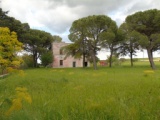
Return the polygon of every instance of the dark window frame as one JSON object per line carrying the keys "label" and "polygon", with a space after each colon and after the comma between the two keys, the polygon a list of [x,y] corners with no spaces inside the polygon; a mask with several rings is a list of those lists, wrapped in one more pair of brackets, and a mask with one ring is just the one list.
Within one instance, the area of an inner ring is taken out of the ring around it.
{"label": "dark window frame", "polygon": [[63,60],[60,60],[60,66],[63,66]]}
{"label": "dark window frame", "polygon": [[63,55],[63,50],[61,48],[59,52],[60,52],[60,55]]}

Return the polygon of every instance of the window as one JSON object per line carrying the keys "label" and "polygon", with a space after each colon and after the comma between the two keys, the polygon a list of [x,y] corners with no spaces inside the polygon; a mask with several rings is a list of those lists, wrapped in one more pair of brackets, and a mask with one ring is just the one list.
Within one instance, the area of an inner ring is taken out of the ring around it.
{"label": "window", "polygon": [[60,49],[60,55],[63,55],[63,51],[64,50]]}
{"label": "window", "polygon": [[73,67],[76,67],[76,62],[73,62]]}
{"label": "window", "polygon": [[63,60],[60,60],[60,66],[63,66]]}
{"label": "window", "polygon": [[86,68],[88,66],[88,62],[85,62],[84,65]]}

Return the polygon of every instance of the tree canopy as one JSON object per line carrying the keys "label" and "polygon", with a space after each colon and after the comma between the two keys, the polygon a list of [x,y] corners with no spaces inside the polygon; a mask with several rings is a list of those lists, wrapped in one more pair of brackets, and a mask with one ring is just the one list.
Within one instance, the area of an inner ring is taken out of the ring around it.
{"label": "tree canopy", "polygon": [[29,30],[30,28],[28,24],[29,23],[22,23],[18,20],[17,20],[14,18],[7,15],[9,11],[2,11],[1,7],[0,10],[0,27],[7,27],[11,30],[9,31],[13,31],[17,33],[18,40],[22,42],[22,38],[23,40],[22,36],[25,32]]}
{"label": "tree canopy", "polygon": [[93,63],[94,69],[97,69],[96,57],[97,53],[101,48],[102,44],[104,40],[104,38],[100,37],[105,33],[113,33],[114,29],[117,28],[116,24],[112,19],[107,16],[103,15],[92,15],[94,16],[90,16],[79,19],[73,22],[71,27],[70,30],[69,39],[77,45],[77,41],[79,46],[76,48],[79,49],[79,52],[82,53],[83,57],[91,58]]}
{"label": "tree canopy", "polygon": [[53,62],[53,55],[52,51],[45,51],[47,52],[43,52],[40,58],[42,65],[45,67],[49,65]]}
{"label": "tree canopy", "polygon": [[7,69],[10,70],[14,68],[20,67],[19,66],[22,61],[18,58],[20,57],[17,57],[17,51],[18,53],[21,49],[22,51],[22,43],[19,42],[17,38],[17,34],[14,32],[10,32],[9,28],[0,27],[0,67],[2,71],[2,75],[3,73],[3,71]]}
{"label": "tree canopy", "polygon": [[[160,10],[154,9],[150,9],[152,10],[140,11],[128,16],[123,24],[118,28],[115,22],[109,17],[105,15],[94,15],[78,19],[73,22],[68,37],[73,44],[66,47],[64,49],[67,55],[71,55],[76,58],[83,58],[83,66],[85,66],[86,59],[92,61],[94,69],[97,69],[97,59],[96,55],[102,48],[106,48],[110,50],[110,57],[109,62],[111,68],[112,55],[118,51],[121,55],[125,55],[129,54],[131,59],[131,66],[133,65],[132,56],[136,54],[136,50],[140,49],[140,47],[147,50],[149,61],[152,68],[154,69],[156,68],[153,59],[153,52],[154,52],[160,49]],[[18,40],[23,43],[23,49],[33,54],[34,67],[37,67],[37,61],[42,54],[48,53],[49,50],[51,50],[51,43],[54,41],[59,42],[63,41],[61,37],[56,35],[52,36],[51,34],[44,31],[34,29],[30,29],[29,23],[22,23],[14,18],[7,15],[9,11],[3,11],[0,7],[0,27],[7,27],[11,31],[15,31]]]}
{"label": "tree canopy", "polygon": [[160,22],[159,24],[160,18],[160,11],[156,9],[151,9],[153,10],[149,10],[137,12],[135,14],[131,15],[129,15],[126,19],[126,23],[131,26],[132,30],[134,30],[138,32],[141,39],[139,39],[139,43],[141,46],[141,47],[146,49],[148,54],[148,56],[150,63],[151,67],[154,69],[156,68],[153,59],[153,52],[159,49],[160,38]]}
{"label": "tree canopy", "polygon": [[138,33],[134,30],[133,31],[127,23],[123,23],[123,25],[122,23],[119,29],[121,31],[123,38],[124,39],[120,42],[118,51],[120,55],[124,56],[129,55],[131,63],[131,66],[133,66],[133,55],[136,55],[136,50],[139,50],[140,48],[138,41],[139,41]]}
{"label": "tree canopy", "polygon": [[44,31],[34,29],[30,29],[27,33],[22,36],[26,39],[23,40],[25,50],[28,52],[29,52],[33,55],[34,67],[37,67],[37,60],[39,59],[43,52],[46,52],[47,50],[51,50],[51,46],[53,41],[53,36],[51,34]]}
{"label": "tree canopy", "polygon": [[57,35],[53,35],[53,38],[54,42],[62,42],[62,38],[61,37]]}
{"label": "tree canopy", "polygon": [[29,27],[28,23],[22,23],[14,18],[7,15],[9,11],[3,11],[0,7],[0,27],[7,27],[11,30],[9,31],[15,31],[17,34],[18,40],[23,43],[23,46],[24,50],[32,54],[34,63],[33,66],[33,67],[37,67],[37,60],[39,59],[43,52],[47,53],[45,52],[51,51],[51,45],[53,41],[61,42],[62,40],[62,38],[60,36],[56,35],[52,36],[50,33],[40,30],[34,29],[30,29],[30,25]]}

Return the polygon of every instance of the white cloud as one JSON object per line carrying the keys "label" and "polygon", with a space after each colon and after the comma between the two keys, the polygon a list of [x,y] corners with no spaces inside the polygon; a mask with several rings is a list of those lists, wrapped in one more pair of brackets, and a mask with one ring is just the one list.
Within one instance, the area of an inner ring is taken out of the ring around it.
{"label": "white cloud", "polygon": [[132,1],[124,0],[13,0],[1,0],[0,7],[5,11],[9,10],[10,11],[8,15],[14,17],[22,22],[28,22],[31,27],[32,28],[46,30],[47,32],[51,32],[53,34],[57,34],[64,38],[64,40],[67,39],[67,34],[69,34],[68,29],[70,28],[73,21],[80,18],[95,14],[104,14],[109,16],[114,20],[116,21],[119,26],[125,19],[127,15],[132,14],[135,12],[143,10],[151,9],[155,8],[160,9],[160,1],[158,0],[136,0]]}

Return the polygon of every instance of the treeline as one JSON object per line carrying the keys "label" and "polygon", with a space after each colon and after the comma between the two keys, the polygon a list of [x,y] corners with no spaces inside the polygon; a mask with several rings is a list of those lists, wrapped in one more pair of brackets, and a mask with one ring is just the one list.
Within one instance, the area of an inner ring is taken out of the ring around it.
{"label": "treeline", "polygon": [[[70,33],[68,37],[73,43],[63,48],[67,56],[71,55],[76,58],[83,57],[83,64],[85,68],[85,61],[88,60],[93,63],[94,69],[97,69],[97,59],[96,55],[100,50],[105,48],[110,50],[109,62],[109,66],[112,67],[112,58],[119,55],[124,56],[129,55],[131,62],[131,66],[133,66],[133,55],[135,55],[137,50],[143,49],[147,50],[149,62],[152,69],[156,69],[153,59],[153,52],[160,50],[160,11],[156,9],[151,9],[153,10],[149,10],[137,12],[135,14],[127,16],[124,23],[121,24],[119,28],[116,23],[116,22],[109,17],[105,15],[95,15],[82,18],[74,21],[70,29]],[[38,67],[38,59],[41,59],[43,66],[46,66],[53,61],[53,56],[51,52],[51,45],[53,41],[62,41],[62,38],[58,36],[52,36],[51,34],[41,30],[31,29],[28,23],[22,23],[14,18],[7,15],[9,11],[3,11],[0,7],[0,30],[4,31],[4,29],[9,32],[5,32],[0,32],[1,37],[0,40],[0,67],[7,66],[3,61],[7,59],[11,61],[10,65],[13,60],[10,60],[10,57],[6,57],[5,54],[7,50],[3,49],[5,48],[4,39],[2,41],[2,37],[6,39],[12,39],[13,30],[16,38],[22,44],[21,48],[31,54],[27,54],[23,55],[23,59],[25,64],[30,67]],[[17,50],[11,55],[16,56]],[[10,38],[4,37],[9,34]],[[9,31],[5,28],[9,28]],[[12,40],[8,40],[9,43]]]}
{"label": "treeline", "polygon": [[160,48],[160,10],[154,9],[150,9],[152,10],[149,10],[137,12],[135,14],[127,16],[124,23],[121,24],[120,27],[117,26],[115,21],[114,21],[109,17],[105,15],[95,15],[82,18],[79,19],[74,21],[70,29],[69,39],[74,43],[70,45],[65,47],[64,50],[65,51],[67,55],[71,55],[75,57],[75,58],[79,58],[83,55],[83,63],[85,63],[86,59],[92,62],[93,62],[94,69],[97,69],[97,61],[96,63],[97,58],[96,56],[98,51],[99,51],[103,48],[110,49],[109,64],[110,68],[112,65],[112,57],[116,55],[117,56],[119,55],[124,56],[129,55],[130,57],[131,62],[131,66],[133,66],[133,55],[135,55],[137,50],[146,49],[148,54],[148,58],[152,69],[156,69],[156,67],[153,60],[153,52],[158,51]]}
{"label": "treeline", "polygon": [[[49,33],[44,31],[35,29],[31,29],[28,23],[22,23],[18,20],[14,18],[7,15],[8,13],[8,11],[3,11],[0,7],[0,67],[2,70],[8,66],[14,66],[10,64],[15,60],[12,60],[9,55],[10,54],[15,57],[18,55],[15,53],[19,51],[13,51],[8,47],[9,45],[14,46],[14,44],[10,41],[13,41],[12,36],[13,36],[12,33],[13,31],[15,35],[15,39],[22,43],[21,50],[26,51],[24,52],[28,54],[24,54],[22,58],[23,58],[23,66],[28,67],[38,67],[38,59],[40,59],[42,63],[43,66],[45,66],[53,62],[53,57],[51,49],[51,45],[53,41],[60,41],[63,39],[60,37],[55,35],[53,36]],[[9,62],[3,62],[7,60]],[[16,46],[18,45],[16,44],[15,44]]]}

